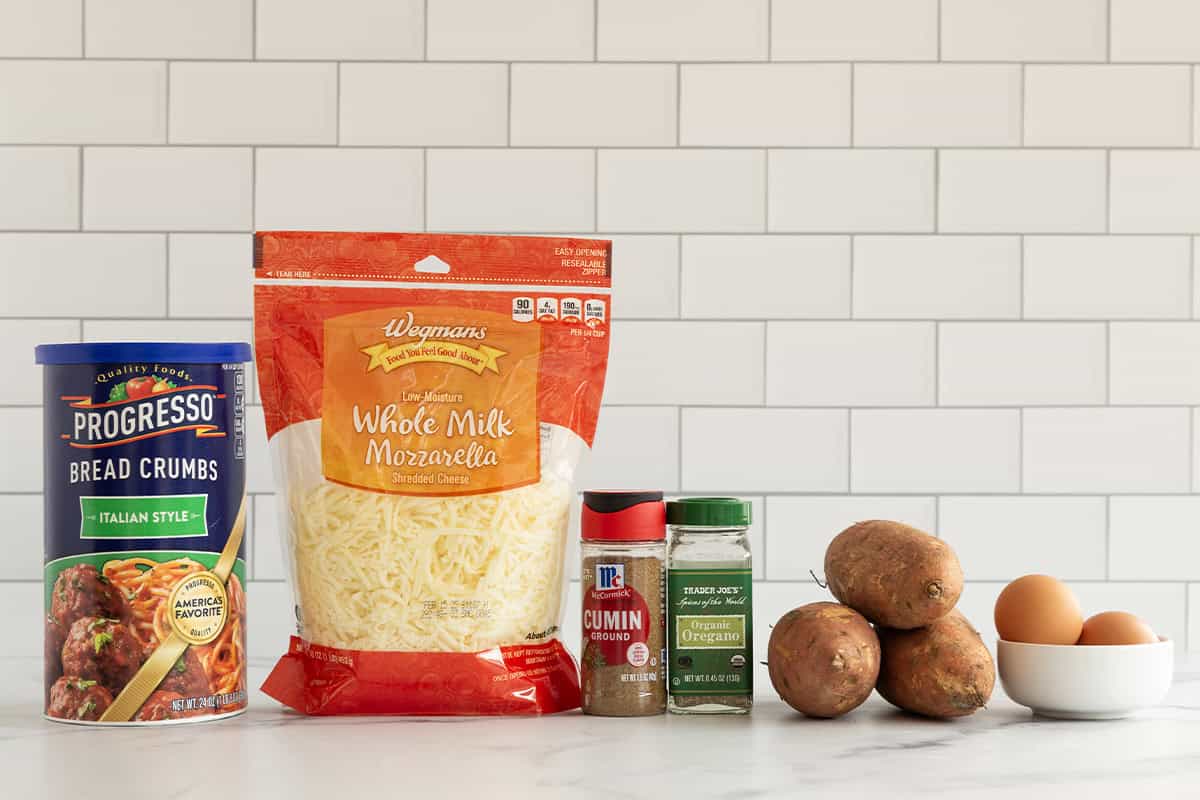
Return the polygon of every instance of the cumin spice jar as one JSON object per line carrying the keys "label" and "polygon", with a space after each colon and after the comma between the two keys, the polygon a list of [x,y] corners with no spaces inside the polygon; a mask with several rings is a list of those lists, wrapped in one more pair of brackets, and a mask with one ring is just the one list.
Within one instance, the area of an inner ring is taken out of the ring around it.
{"label": "cumin spice jar", "polygon": [[666,708],[665,643],[665,510],[662,491],[616,492],[585,491],[581,518],[582,650],[581,665],[583,713],[595,715],[628,717],[663,714]]}
{"label": "cumin spice jar", "polygon": [[671,532],[668,560],[669,658],[670,670],[669,709],[674,714],[747,714],[753,705],[753,680],[752,559],[748,533],[751,520],[751,503],[736,498],[704,497],[676,500],[667,504],[667,519]]}

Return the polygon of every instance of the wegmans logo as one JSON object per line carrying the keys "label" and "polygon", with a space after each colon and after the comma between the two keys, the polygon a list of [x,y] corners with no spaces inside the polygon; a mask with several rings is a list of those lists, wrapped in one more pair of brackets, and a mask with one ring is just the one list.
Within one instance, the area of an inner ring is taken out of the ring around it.
{"label": "wegmans logo", "polygon": [[368,356],[367,373],[380,367],[387,373],[410,364],[427,362],[444,363],[462,367],[480,376],[485,370],[499,374],[497,360],[508,352],[484,344],[472,345],[457,340],[484,340],[487,335],[487,326],[418,324],[410,310],[402,317],[392,319],[382,328],[386,338],[412,338],[407,342],[393,345],[387,341],[361,348],[360,352]]}

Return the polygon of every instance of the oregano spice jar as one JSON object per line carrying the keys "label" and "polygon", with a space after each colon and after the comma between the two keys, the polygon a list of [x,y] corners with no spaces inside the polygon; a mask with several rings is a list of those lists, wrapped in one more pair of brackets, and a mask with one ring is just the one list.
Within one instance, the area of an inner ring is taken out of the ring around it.
{"label": "oregano spice jar", "polygon": [[582,659],[581,663],[583,713],[607,716],[643,716],[661,714],[666,710],[665,640],[665,510],[661,491],[607,492],[585,491],[581,517]]}
{"label": "oregano spice jar", "polygon": [[748,533],[751,520],[751,503],[734,498],[712,497],[678,499],[667,504],[667,520],[671,534],[668,552],[668,581],[669,711],[682,714],[742,714],[750,712],[753,702],[752,557]]}

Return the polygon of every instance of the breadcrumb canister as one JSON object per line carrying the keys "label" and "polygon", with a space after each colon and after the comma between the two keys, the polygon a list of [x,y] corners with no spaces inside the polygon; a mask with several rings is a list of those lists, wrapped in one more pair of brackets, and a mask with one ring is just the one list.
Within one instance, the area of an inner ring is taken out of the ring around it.
{"label": "breadcrumb canister", "polygon": [[122,725],[211,720],[242,713],[247,703],[245,629],[246,416],[248,343],[72,343],[38,345],[34,359],[44,366],[44,543],[45,717],[61,722]]}

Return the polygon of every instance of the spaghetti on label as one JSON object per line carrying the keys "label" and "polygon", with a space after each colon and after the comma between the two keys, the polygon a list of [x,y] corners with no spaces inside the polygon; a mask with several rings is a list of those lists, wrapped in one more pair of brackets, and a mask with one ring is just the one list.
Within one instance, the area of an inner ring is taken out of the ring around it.
{"label": "spaghetti on label", "polygon": [[[286,232],[257,234],[255,305],[259,373],[298,625],[292,645],[263,686],[265,692],[306,713],[510,714],[558,711],[579,706],[578,668],[559,640],[566,575],[564,565],[574,466],[594,436],[608,353],[608,327],[529,321],[522,301],[533,288],[560,287],[562,296],[608,301],[609,242],[514,237]],[[450,271],[421,272],[431,256]]]}

